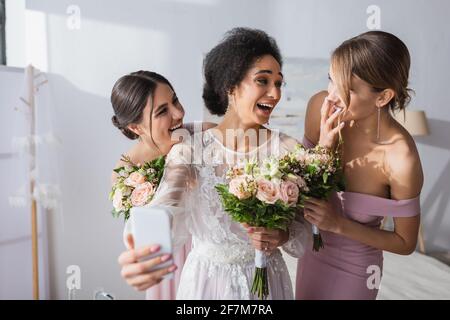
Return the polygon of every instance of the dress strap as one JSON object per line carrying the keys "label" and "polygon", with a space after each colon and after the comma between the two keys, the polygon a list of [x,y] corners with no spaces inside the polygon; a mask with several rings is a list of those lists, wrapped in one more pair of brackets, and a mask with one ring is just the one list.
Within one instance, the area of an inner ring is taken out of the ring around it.
{"label": "dress strap", "polygon": [[361,193],[349,192],[342,192],[341,197],[346,211],[352,211],[358,213],[363,213],[368,215],[377,216],[402,217],[412,217],[420,214],[420,195],[414,198],[401,200],[394,200]]}

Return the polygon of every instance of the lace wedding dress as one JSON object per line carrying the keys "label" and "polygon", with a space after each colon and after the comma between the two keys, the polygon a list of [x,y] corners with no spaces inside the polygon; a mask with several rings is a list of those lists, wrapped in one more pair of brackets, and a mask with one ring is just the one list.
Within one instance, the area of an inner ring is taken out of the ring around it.
{"label": "lace wedding dress", "polygon": [[[254,272],[254,249],[245,230],[239,223],[233,222],[229,216],[223,209],[215,185],[226,182],[226,173],[228,168],[244,158],[256,158],[260,161],[270,155],[280,155],[292,149],[298,141],[289,136],[273,131],[270,139],[264,144],[248,153],[235,152],[226,148],[215,135],[214,128],[193,136],[194,143],[181,143],[175,145],[167,156],[164,175],[150,206],[166,207],[172,216],[172,234],[175,251],[192,235],[192,248],[184,264],[176,299],[258,299],[250,293]],[[287,267],[279,248],[269,255],[267,267],[270,293],[268,299],[293,299],[293,290]],[[286,252],[295,257],[302,256],[310,235],[310,226],[299,216],[289,227],[289,241],[282,246]]]}

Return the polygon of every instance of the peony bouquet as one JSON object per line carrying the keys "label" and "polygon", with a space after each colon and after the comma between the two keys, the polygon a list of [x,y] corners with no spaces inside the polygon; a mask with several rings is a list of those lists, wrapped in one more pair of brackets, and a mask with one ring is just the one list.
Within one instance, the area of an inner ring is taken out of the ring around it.
{"label": "peony bouquet", "polygon": [[[286,161],[272,157],[265,160],[259,166],[256,160],[245,161],[241,164],[231,168],[227,173],[228,184],[217,184],[216,189],[220,196],[225,210],[235,222],[246,223],[252,226],[286,230],[295,216],[302,203],[301,195],[308,189],[302,176],[289,173]],[[255,250],[255,272],[251,292],[261,299],[266,299],[269,293],[267,274],[267,257],[261,250]]]}
{"label": "peony bouquet", "polygon": [[[295,149],[280,160],[283,174],[291,174],[302,177],[307,187],[303,189],[305,197],[312,197],[320,199],[327,199],[332,191],[340,191],[344,189],[343,174],[341,167],[339,154],[321,146],[317,146],[311,149],[305,149],[300,143]],[[317,226],[313,225],[313,251],[319,251],[323,246],[323,242]]]}
{"label": "peony bouquet", "polygon": [[112,216],[117,217],[123,215],[125,222],[129,217],[131,208],[143,206],[149,203],[152,199],[163,175],[165,162],[165,157],[160,157],[152,161],[147,162],[142,165],[133,163],[128,156],[122,156],[122,161],[126,163],[126,165],[113,170],[119,175],[113,186],[109,196],[113,203]]}

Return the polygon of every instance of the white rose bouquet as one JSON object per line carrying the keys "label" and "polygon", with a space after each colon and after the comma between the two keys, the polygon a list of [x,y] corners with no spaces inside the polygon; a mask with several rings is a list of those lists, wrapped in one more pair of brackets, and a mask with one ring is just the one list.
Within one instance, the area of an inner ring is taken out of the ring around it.
{"label": "white rose bouquet", "polygon": [[165,157],[160,157],[152,161],[147,162],[142,165],[133,163],[128,156],[122,156],[122,161],[126,163],[126,165],[113,170],[119,175],[113,186],[109,196],[113,203],[112,216],[117,217],[123,215],[125,222],[129,217],[131,208],[136,207],[143,206],[149,203],[152,199],[163,175],[165,162]]}

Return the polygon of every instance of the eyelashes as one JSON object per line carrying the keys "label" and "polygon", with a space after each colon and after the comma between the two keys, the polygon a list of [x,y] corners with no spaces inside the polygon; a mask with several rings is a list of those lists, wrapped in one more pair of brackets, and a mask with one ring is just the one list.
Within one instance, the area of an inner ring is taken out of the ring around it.
{"label": "eyelashes", "polygon": [[162,115],[166,113],[167,113],[167,108],[163,108],[161,111],[160,110],[156,116],[157,117]]}
{"label": "eyelashes", "polygon": [[[177,108],[182,109],[182,107],[179,101],[178,97],[175,96],[172,101],[172,104]],[[158,117],[163,115],[167,113],[169,108],[165,107],[164,108],[160,109],[156,115],[155,113],[155,117]]]}
{"label": "eyelashes", "polygon": [[[268,84],[268,80],[266,79],[257,79],[255,80],[259,85],[264,86]],[[284,86],[285,82],[283,81],[277,81],[276,80],[275,85],[277,88],[282,88],[280,87]]]}

